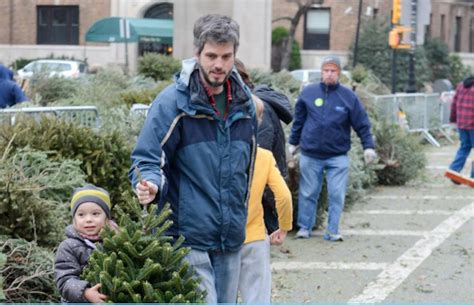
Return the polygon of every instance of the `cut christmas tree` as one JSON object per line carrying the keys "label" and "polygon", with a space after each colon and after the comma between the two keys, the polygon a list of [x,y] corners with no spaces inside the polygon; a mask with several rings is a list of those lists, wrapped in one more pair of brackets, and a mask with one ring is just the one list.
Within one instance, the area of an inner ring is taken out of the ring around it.
{"label": "cut christmas tree", "polygon": [[109,302],[120,303],[140,303],[144,302],[157,303],[203,303],[205,295],[198,288],[199,282],[194,276],[188,264],[183,258],[189,252],[189,248],[180,247],[184,240],[183,236],[174,242],[171,237],[163,235],[172,223],[168,218],[171,212],[167,204],[157,216],[156,212],[157,206],[153,204],[148,209],[148,213],[142,213],[138,202],[134,201],[127,208],[127,214],[119,207],[115,209],[119,217],[119,230],[114,231],[107,226],[101,234],[103,241],[89,258],[89,264],[81,275],[93,286],[98,283],[102,284],[101,292],[107,295]]}

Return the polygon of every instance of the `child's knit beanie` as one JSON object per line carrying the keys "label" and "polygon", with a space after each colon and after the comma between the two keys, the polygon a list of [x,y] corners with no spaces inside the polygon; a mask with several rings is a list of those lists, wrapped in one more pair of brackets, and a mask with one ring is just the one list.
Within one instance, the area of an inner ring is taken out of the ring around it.
{"label": "child's knit beanie", "polygon": [[112,206],[109,193],[105,189],[89,184],[85,185],[85,186],[75,189],[71,201],[71,209],[73,218],[78,208],[82,203],[89,202],[93,202],[99,205],[104,211],[106,215],[110,220],[111,216],[111,208]]}

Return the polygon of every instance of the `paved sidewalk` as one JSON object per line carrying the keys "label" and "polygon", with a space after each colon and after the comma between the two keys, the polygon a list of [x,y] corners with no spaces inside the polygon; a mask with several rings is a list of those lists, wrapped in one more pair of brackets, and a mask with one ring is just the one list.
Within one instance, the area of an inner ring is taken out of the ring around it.
{"label": "paved sidewalk", "polygon": [[[273,302],[280,303],[474,303],[474,258],[474,219],[474,189],[455,185],[442,175],[453,158],[457,147],[453,145],[439,148],[426,147],[428,163],[424,177],[403,187],[379,187],[343,214],[341,229],[346,241],[337,243],[324,241],[320,231],[313,232],[315,236],[308,240],[295,240],[291,234],[282,248],[272,247],[273,291]],[[463,172],[467,175],[470,167]]]}

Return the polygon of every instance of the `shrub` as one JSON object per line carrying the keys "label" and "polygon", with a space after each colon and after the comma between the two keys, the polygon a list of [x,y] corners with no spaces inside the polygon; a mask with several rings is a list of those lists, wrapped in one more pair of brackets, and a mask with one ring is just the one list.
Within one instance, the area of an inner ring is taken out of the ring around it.
{"label": "shrub", "polygon": [[12,64],[12,66],[14,70],[18,70],[23,68],[32,61],[35,59],[17,58]]}
{"label": "shrub", "polygon": [[[283,54],[284,50],[283,49],[285,41],[289,35],[289,32],[287,28],[280,26],[272,29],[272,55],[271,62],[272,70],[277,72],[281,70],[281,61]],[[301,68],[301,62],[300,49],[298,43],[295,41],[293,41],[290,57],[289,69],[292,70]]]}
{"label": "shrub", "polygon": [[174,74],[180,71],[181,67],[181,62],[178,60],[172,57],[161,54],[151,53],[146,53],[143,57],[139,59],[138,66],[138,72],[144,76],[153,78],[155,80],[167,80],[171,79]]}
{"label": "shrub", "polygon": [[131,89],[124,92],[119,95],[124,104],[126,104],[129,109],[132,105],[137,103],[144,104],[150,104],[157,96],[161,91],[172,83],[169,81],[160,81],[158,85],[153,88]]}
{"label": "shrub", "polygon": [[405,132],[397,125],[390,125],[382,121],[374,124],[373,129],[377,144],[377,151],[379,158],[379,164],[383,165],[377,172],[377,177],[380,184],[387,185],[404,185],[410,180],[417,177],[424,169],[426,164],[426,160],[419,136]]}
{"label": "shrub", "polygon": [[52,103],[58,100],[71,97],[74,95],[77,90],[77,86],[74,80],[62,77],[50,77],[48,71],[43,73],[37,73],[29,80],[27,94],[30,98],[34,99],[41,106],[47,106]]}
{"label": "shrub", "polygon": [[355,68],[351,71],[351,74],[352,80],[358,83],[361,83],[368,77],[369,73],[366,68],[362,65],[361,64],[357,64]]}
{"label": "shrub", "polygon": [[19,119],[14,126],[4,126],[0,131],[0,148],[6,146],[6,142],[16,134],[12,144],[13,152],[28,145],[34,149],[48,152],[49,160],[58,161],[67,159],[80,160],[81,168],[85,173],[87,182],[106,188],[111,193],[112,203],[120,202],[122,192],[132,192],[127,176],[130,165],[131,143],[127,140],[118,131],[100,133],[88,128],[76,126],[74,123],[62,121],[54,118],[44,117],[39,121],[32,120],[28,117]]}
{"label": "shrub", "polygon": [[463,64],[459,55],[455,54],[450,54],[449,57],[449,69],[451,73],[450,74],[450,79],[453,85],[455,86],[462,81],[471,74],[470,73],[469,67],[463,65]]}
{"label": "shrub", "polygon": [[299,93],[300,87],[301,85],[299,81],[295,80],[291,74],[287,71],[281,71],[277,73],[273,73],[257,69],[250,69],[249,73],[252,81],[255,85],[264,84],[269,86],[287,95],[290,99],[291,102],[296,98]]}
{"label": "shrub", "polygon": [[45,302],[52,303],[56,303],[60,301],[59,293],[56,288],[54,274],[54,253],[47,249],[38,246],[33,242],[28,242],[22,239],[9,239],[4,237],[0,237],[0,253],[5,254],[7,258],[4,267],[0,269],[0,273],[4,280],[3,287],[7,303],[41,303]]}
{"label": "shrub", "polygon": [[449,49],[447,44],[439,38],[432,38],[426,40],[424,46],[426,53],[427,58],[430,64],[430,67],[432,71],[432,81],[439,79],[445,79],[449,78],[450,74],[449,63]]}
{"label": "shrub", "polygon": [[68,219],[67,204],[74,188],[84,184],[85,175],[80,169],[78,161],[65,160],[60,162],[56,162],[48,160],[46,153],[33,151],[29,149],[20,149],[9,157],[5,154],[0,163],[0,217],[3,221],[0,225],[0,234],[11,236],[15,238],[21,238],[31,241],[35,241],[42,245],[54,246],[60,241],[63,235],[63,231]]}
{"label": "shrub", "polygon": [[294,41],[292,46],[291,57],[289,67],[290,72],[292,70],[301,69],[301,62],[300,49],[299,44],[295,41]]}

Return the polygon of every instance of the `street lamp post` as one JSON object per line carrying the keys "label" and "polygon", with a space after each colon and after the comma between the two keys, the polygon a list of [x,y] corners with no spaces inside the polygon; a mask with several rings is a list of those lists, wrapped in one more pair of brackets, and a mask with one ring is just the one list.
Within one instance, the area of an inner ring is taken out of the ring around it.
{"label": "street lamp post", "polygon": [[360,26],[361,20],[361,16],[362,6],[363,0],[359,0],[358,15],[356,33],[356,39],[355,37],[354,53],[353,66],[354,68],[357,64],[358,47],[359,41]]}
{"label": "street lamp post", "polygon": [[416,48],[417,32],[417,0],[411,0],[411,15],[410,22],[412,30],[410,36],[410,40],[411,46],[409,56],[409,74],[407,86],[405,91],[408,93],[413,93],[417,91],[416,84],[415,66],[416,62],[415,55]]}

